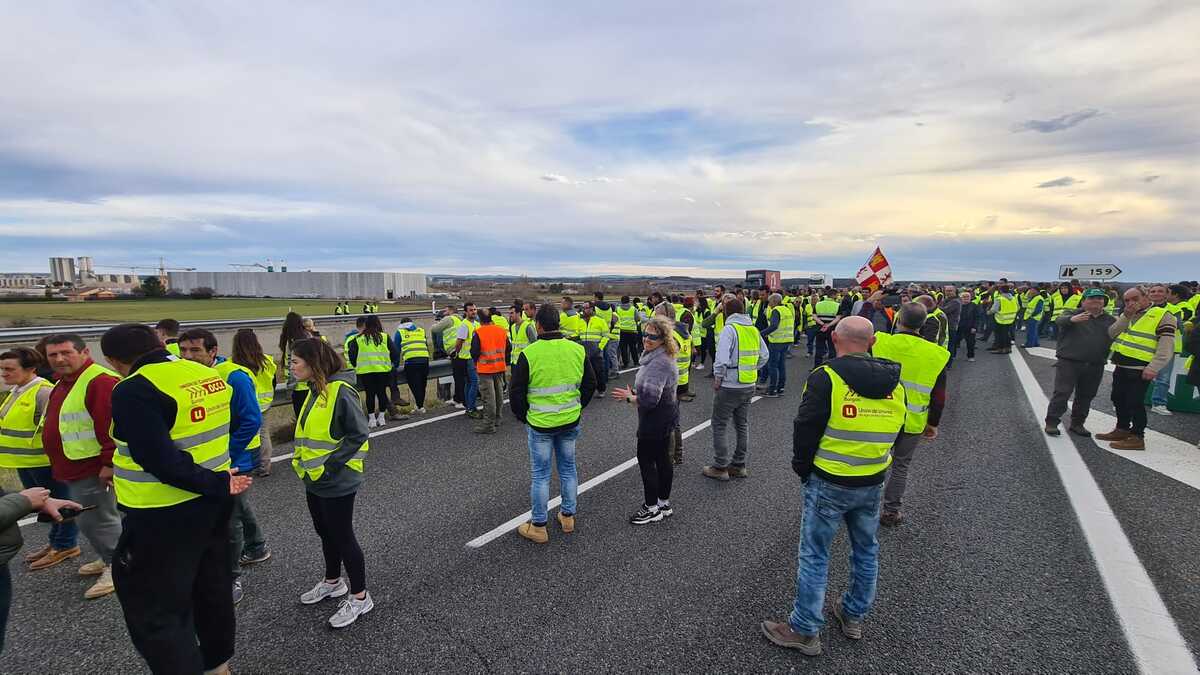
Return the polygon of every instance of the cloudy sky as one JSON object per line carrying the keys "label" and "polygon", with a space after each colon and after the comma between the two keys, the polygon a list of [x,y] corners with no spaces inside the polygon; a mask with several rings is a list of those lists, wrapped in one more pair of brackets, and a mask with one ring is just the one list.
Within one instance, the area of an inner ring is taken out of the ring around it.
{"label": "cloudy sky", "polygon": [[97,264],[149,264],[164,255],[174,265],[229,271],[229,264],[286,259],[290,269],[361,269],[461,273],[589,274],[593,273],[736,274],[753,266],[851,276],[879,243],[901,278],[1053,278],[1060,263],[1116,263],[1130,280],[1200,277],[1200,5],[1194,2],[853,2],[328,2],[143,2],[7,3],[0,35],[0,271],[44,271],[49,255],[94,255]]}

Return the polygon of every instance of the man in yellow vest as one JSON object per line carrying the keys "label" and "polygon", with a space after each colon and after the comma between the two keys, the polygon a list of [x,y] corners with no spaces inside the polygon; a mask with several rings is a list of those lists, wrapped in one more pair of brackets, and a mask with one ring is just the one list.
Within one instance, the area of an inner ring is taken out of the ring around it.
{"label": "man in yellow vest", "polygon": [[1183,351],[1183,327],[1192,317],[1192,311],[1189,305],[1181,302],[1179,292],[1185,289],[1181,286],[1173,286],[1169,287],[1165,284],[1157,283],[1149,286],[1148,293],[1154,306],[1161,307],[1174,316],[1176,320],[1175,358],[1169,359],[1165,367],[1159,371],[1151,387],[1151,412],[1159,415],[1168,416],[1172,415],[1167,406],[1169,400],[1168,396],[1174,376],[1175,361]]}
{"label": "man in yellow vest", "polygon": [[616,326],[620,333],[618,349],[619,354],[620,368],[624,369],[633,367],[637,365],[641,350],[641,342],[639,327],[645,318],[637,307],[630,301],[630,297],[626,295],[621,297],[620,303],[614,311],[616,319]]}
{"label": "man in yellow vest", "polygon": [[993,302],[987,313],[994,319],[995,329],[995,340],[992,347],[988,349],[989,352],[999,354],[1010,354],[1014,337],[1013,331],[1018,317],[1019,309],[1019,304],[1013,295],[1011,287],[1006,284],[1000,286],[998,290],[993,296]]}
{"label": "man in yellow vest", "polygon": [[1144,433],[1147,423],[1145,400],[1148,387],[1174,356],[1177,326],[1176,317],[1164,308],[1155,306],[1147,292],[1138,286],[1124,292],[1124,310],[1108,330],[1109,336],[1114,339],[1111,359],[1114,366],[1111,393],[1111,399],[1116,410],[1117,424],[1113,431],[1094,436],[1099,441],[1111,441],[1111,449],[1139,451],[1145,450]]}
{"label": "man in yellow vest", "polygon": [[910,303],[900,308],[895,334],[878,333],[872,349],[873,356],[898,363],[901,367],[901,381],[906,392],[907,417],[903,431],[896,440],[893,452],[893,463],[884,491],[881,524],[887,526],[897,526],[903,521],[902,500],[905,493],[909,466],[921,438],[933,439],[937,437],[937,430],[946,399],[946,367],[949,361],[949,351],[918,334],[927,320],[926,306],[919,303]]}
{"label": "man in yellow vest", "polygon": [[[742,301],[735,296],[723,302],[724,327],[719,335],[713,369],[715,394],[713,403],[712,422],[714,457],[712,463],[702,468],[702,474],[715,480],[728,481],[731,477],[744,478],[748,476],[746,465],[749,448],[749,408],[754,395],[758,372],[769,360],[769,352],[765,342],[745,311]],[[732,422],[735,429],[736,444],[731,458],[726,431]]]}
{"label": "man in yellow vest", "polygon": [[1050,297],[1048,306],[1050,311],[1051,322],[1050,327],[1050,337],[1057,340],[1058,334],[1058,318],[1066,312],[1072,312],[1080,307],[1082,299],[1082,293],[1075,291],[1069,282],[1059,283],[1058,289]]}
{"label": "man in yellow vest", "polygon": [[[180,357],[214,369],[222,376],[232,392],[230,407],[231,418],[228,433],[231,464],[240,474],[251,475],[263,461],[259,433],[263,419],[256,392],[253,373],[248,369],[218,355],[218,343],[214,334],[205,329],[195,328],[183,332],[179,337]],[[244,598],[241,576],[241,567],[266,561],[271,557],[265,534],[259,524],[249,501],[250,490],[234,496],[229,535],[229,564],[233,581],[232,596],[235,606]]]}
{"label": "man in yellow vest", "polygon": [[538,339],[524,350],[513,367],[509,393],[511,410],[515,417],[526,425],[531,464],[531,519],[518,527],[519,535],[536,543],[546,543],[549,537],[547,531],[549,488],[553,458],[559,476],[562,501],[558,522],[564,534],[574,532],[577,507],[578,478],[575,460],[575,446],[579,433],[580,413],[593,397],[596,376],[582,346],[564,338],[559,329],[560,308],[548,303],[541,306],[536,315]]}
{"label": "man in yellow vest", "polygon": [[149,326],[123,323],[108,330],[100,341],[105,357],[123,378],[113,391],[113,435],[118,447],[113,459],[116,497],[125,514],[122,534],[114,555],[113,576],[131,640],[154,673],[229,673],[228,663],[234,652],[235,620],[227,555],[232,498],[248,489],[253,479],[233,472],[228,454],[231,389],[216,370],[170,356]]}
{"label": "man in yellow vest", "polygon": [[180,324],[177,320],[170,318],[166,318],[159,321],[155,326],[155,331],[158,336],[167,349],[172,355],[179,356],[179,350],[177,337],[180,329]]}
{"label": "man in yellow vest", "polygon": [[824,623],[824,604],[832,542],[843,521],[847,524],[852,552],[849,588],[832,610],[843,634],[854,641],[863,638],[863,622],[874,601],[879,567],[877,532],[882,488],[892,457],[893,444],[905,424],[907,403],[899,364],[868,355],[876,337],[869,319],[850,315],[839,322],[832,336],[837,357],[810,373],[794,424],[792,467],[804,483],[804,505],[793,608],[785,621],[763,621],[760,630],[772,643],[813,657],[822,653],[820,633]]}
{"label": "man in yellow vest", "polygon": [[120,512],[112,489],[114,443],[110,431],[112,417],[111,395],[120,378],[116,373],[93,362],[89,349],[81,337],[75,334],[60,334],[47,337],[45,344],[47,359],[56,376],[56,382],[51,392],[42,429],[42,442],[56,479],[67,484],[69,497],[84,505],[96,507],[76,521],[99,558],[80,567],[81,576],[98,576],[97,582],[83,594],[91,600],[114,592],[111,567],[115,548],[122,529]]}
{"label": "man in yellow vest", "polygon": [[768,322],[766,326],[760,329],[763,338],[767,341],[769,356],[766,368],[768,377],[768,387],[765,397],[776,398],[783,395],[786,384],[786,361],[787,353],[794,340],[794,313],[792,304],[783,302],[783,295],[774,292],[767,298],[768,306],[767,310]]}

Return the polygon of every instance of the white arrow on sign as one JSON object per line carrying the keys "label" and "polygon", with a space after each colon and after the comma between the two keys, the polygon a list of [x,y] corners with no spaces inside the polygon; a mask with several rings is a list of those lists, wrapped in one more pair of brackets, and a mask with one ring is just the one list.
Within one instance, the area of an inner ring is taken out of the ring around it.
{"label": "white arrow on sign", "polygon": [[1114,264],[1069,264],[1059,266],[1059,278],[1064,280],[1075,279],[1098,280],[1109,280],[1118,276],[1122,270]]}

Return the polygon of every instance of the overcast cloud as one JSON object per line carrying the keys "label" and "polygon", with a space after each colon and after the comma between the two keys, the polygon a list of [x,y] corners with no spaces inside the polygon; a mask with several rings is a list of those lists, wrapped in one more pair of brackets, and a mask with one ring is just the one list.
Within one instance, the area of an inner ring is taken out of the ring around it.
{"label": "overcast cloud", "polygon": [[1129,280],[1195,278],[1200,214],[1200,7],[1194,3],[996,2],[967,3],[513,2],[366,3],[8,3],[0,34],[0,271],[43,271],[50,255],[94,255],[97,264],[153,262],[161,255],[175,264],[220,271],[236,263],[286,259],[291,269],[385,269],[445,273],[646,273],[735,274],[755,266],[852,276],[878,242],[901,278],[1052,278],[1060,262],[1115,263]]}

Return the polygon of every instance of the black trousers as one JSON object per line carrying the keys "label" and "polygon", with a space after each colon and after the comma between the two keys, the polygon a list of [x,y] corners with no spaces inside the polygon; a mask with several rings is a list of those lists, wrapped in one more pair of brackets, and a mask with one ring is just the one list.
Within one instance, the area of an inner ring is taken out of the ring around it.
{"label": "black trousers", "polygon": [[995,323],[995,339],[993,345],[993,349],[1011,349],[1013,341],[1013,330],[1016,324],[1005,324]]}
{"label": "black trousers", "polygon": [[826,358],[831,359],[835,357],[834,349],[829,331],[823,331],[819,330],[816,334],[814,348],[814,368],[820,366]]}
{"label": "black trousers", "polygon": [[410,359],[405,361],[404,369],[405,377],[413,397],[415,407],[420,408],[424,407],[429,369],[429,361],[425,359]]}
{"label": "black trousers", "polygon": [[389,372],[376,372],[374,373],[361,373],[359,377],[366,392],[366,405],[368,414],[376,412],[376,404],[378,404],[378,412],[386,412],[388,408],[388,388],[390,377]]}
{"label": "black trousers", "polygon": [[231,594],[232,580],[228,558],[229,525],[234,501],[203,497],[172,507],[156,509],[130,509],[123,519],[123,529],[114,553],[112,573],[132,643],[155,674],[198,674],[221,665],[234,655],[235,617]]}
{"label": "black trousers", "polygon": [[635,366],[639,363],[641,348],[641,338],[639,332],[621,331],[620,335],[619,350],[619,356],[622,369]]}
{"label": "black trousers", "polygon": [[292,406],[297,420],[300,416],[304,402],[307,397],[307,390],[299,391],[293,390],[291,396]]}
{"label": "black trousers", "polygon": [[673,468],[669,452],[671,435],[658,438],[638,438],[636,455],[643,482],[644,494],[644,505],[655,506],[658,500],[669,500],[673,477]]}
{"label": "black trousers", "polygon": [[951,331],[949,349],[951,356],[951,360],[957,357],[959,343],[966,342],[966,354],[967,358],[974,358],[976,345],[976,333],[969,329],[965,330],[955,331]]}
{"label": "black trousers", "polygon": [[454,388],[452,399],[455,403],[465,404],[465,392],[468,381],[468,368],[466,359],[452,358],[452,373]]}
{"label": "black trousers", "polygon": [[1088,415],[1091,403],[1097,392],[1104,374],[1104,364],[1092,364],[1060,358],[1056,362],[1053,394],[1050,399],[1046,417],[1047,424],[1058,425],[1067,408],[1068,399],[1074,394],[1074,400],[1071,410],[1071,424],[1082,426]]}
{"label": "black trousers", "polygon": [[1142,370],[1117,367],[1113,373],[1111,399],[1116,410],[1117,428],[1127,430],[1138,436],[1143,436],[1147,423],[1147,413],[1145,405],[1145,398],[1148,387],[1154,382],[1142,379]]}
{"label": "black trousers", "polygon": [[603,352],[597,350],[587,355],[587,359],[591,362],[593,370],[596,376],[596,391],[601,393],[606,391],[608,376],[608,371],[604,363]]}
{"label": "black trousers", "polygon": [[365,591],[365,563],[363,554],[353,529],[353,510],[356,493],[334,498],[319,497],[311,493],[306,493],[307,505],[316,531],[321,540],[325,567],[325,580],[339,579],[344,565],[349,580],[350,592],[356,594]]}

